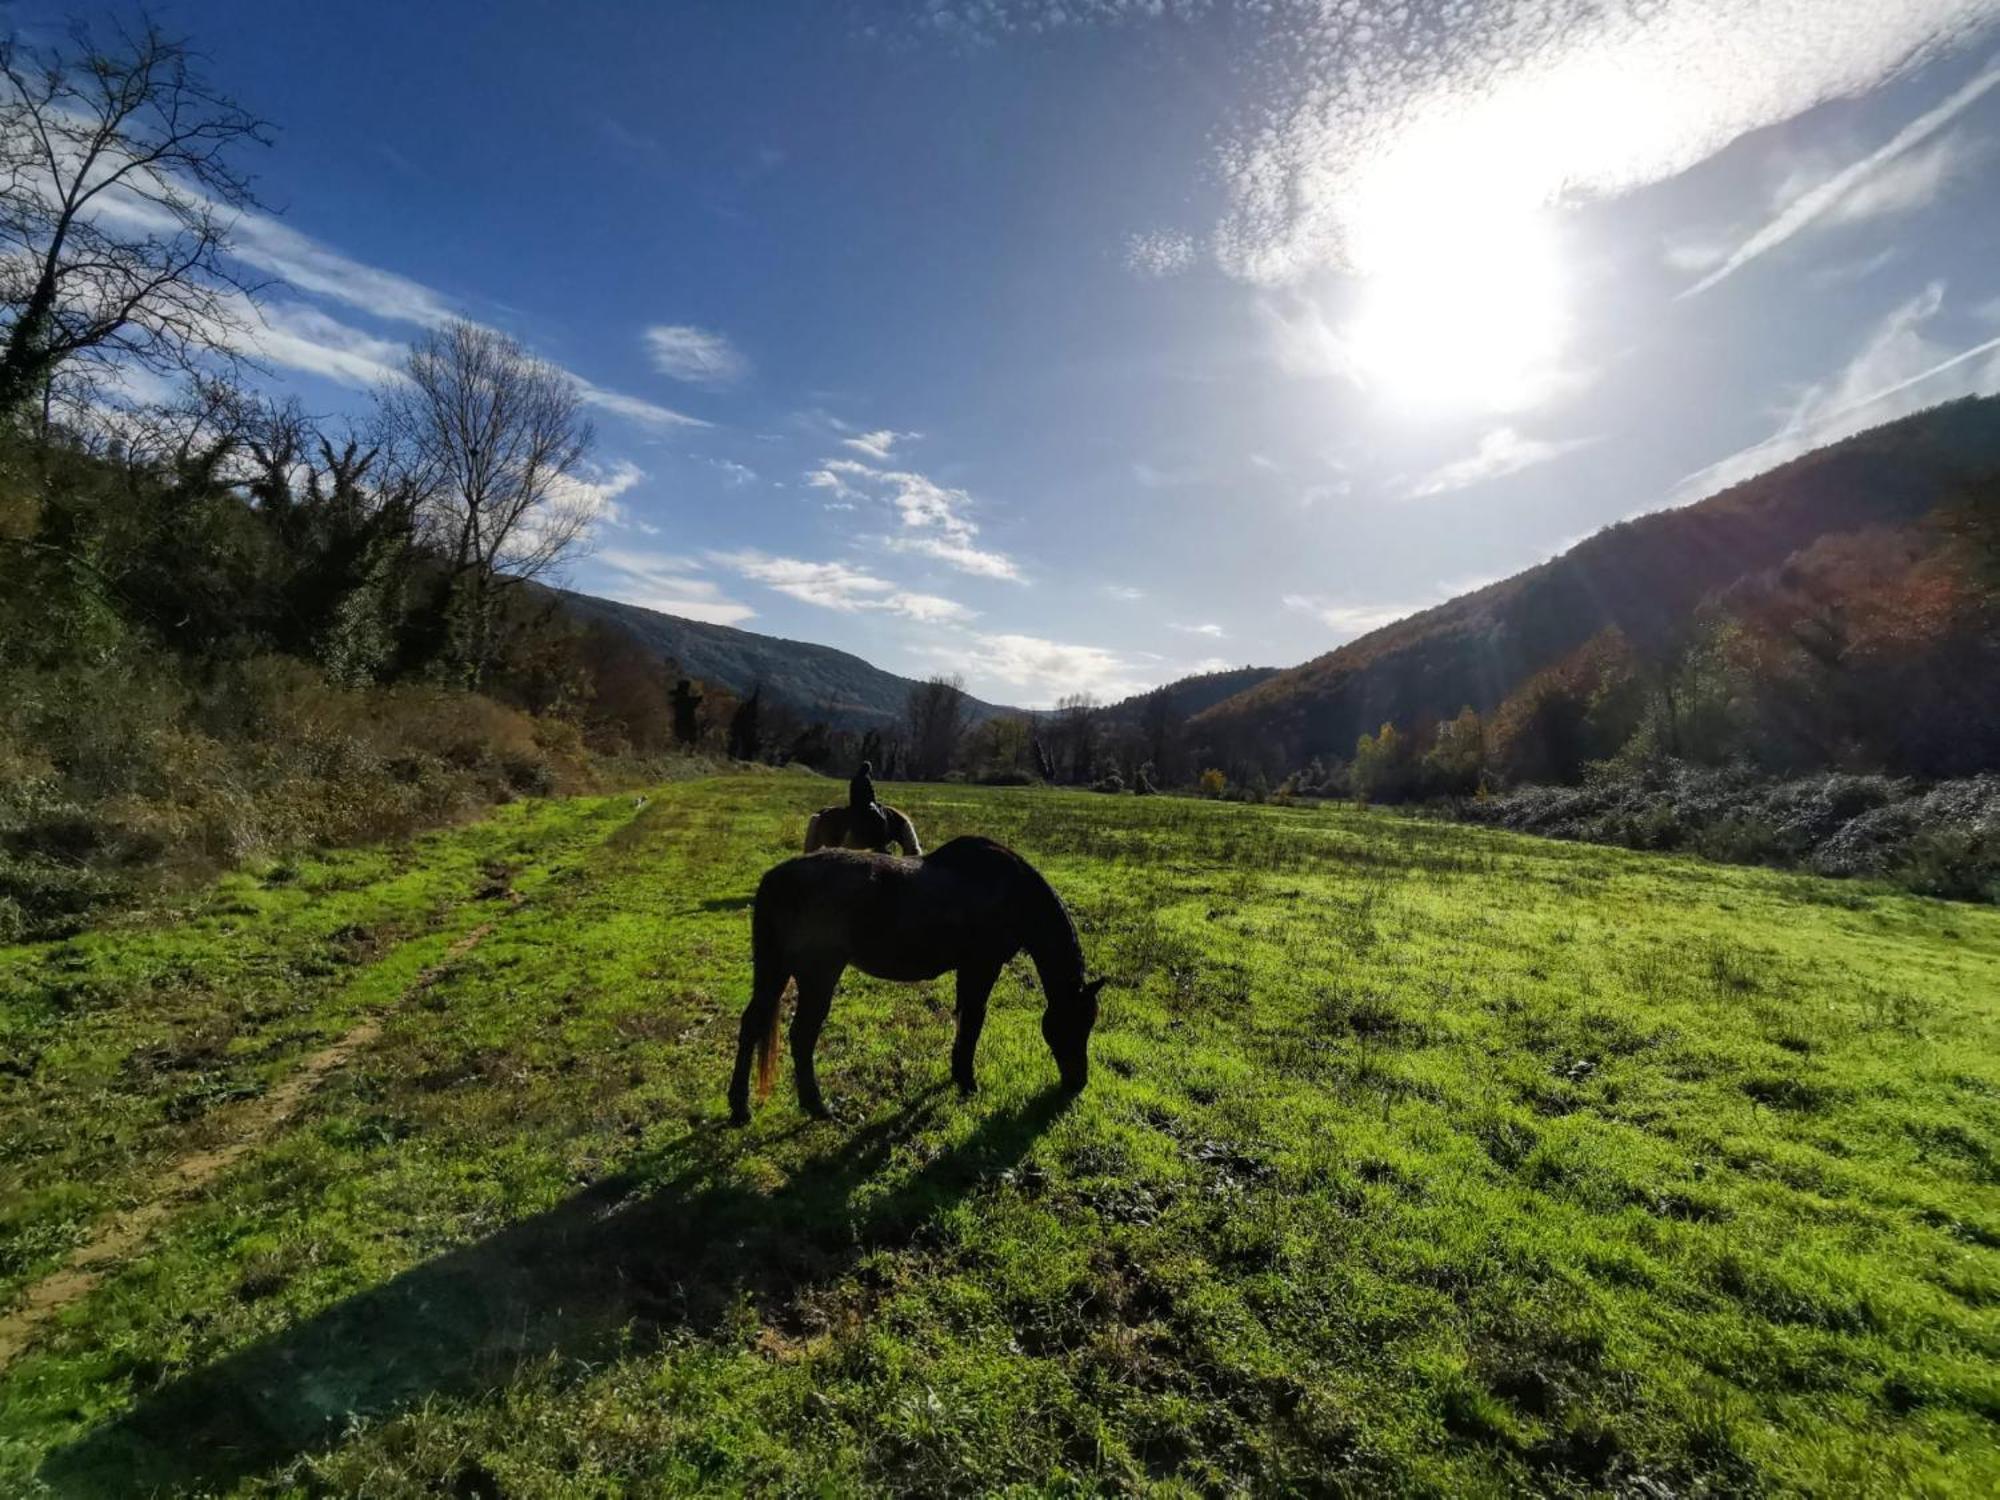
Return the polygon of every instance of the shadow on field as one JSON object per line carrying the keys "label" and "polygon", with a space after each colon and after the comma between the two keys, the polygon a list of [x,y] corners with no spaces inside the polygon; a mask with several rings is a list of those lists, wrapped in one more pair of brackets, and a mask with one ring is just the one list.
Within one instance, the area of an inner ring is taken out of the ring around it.
{"label": "shadow on field", "polygon": [[1067,1106],[1068,1096],[1052,1086],[1015,1109],[999,1113],[887,1195],[856,1207],[857,1191],[938,1113],[941,1085],[903,1116],[861,1129],[833,1150],[805,1161],[780,1190],[766,1194],[726,1180],[735,1155],[711,1149],[718,1137],[704,1130],[694,1143],[705,1159],[679,1175],[654,1180],[643,1166],[589,1188],[548,1211],[414,1269],[143,1397],[133,1411],[48,1456],[39,1476],[60,1494],[89,1496],[225,1488],[335,1440],[353,1412],[379,1421],[434,1397],[467,1396],[502,1383],[520,1366],[550,1356],[589,1361],[618,1351],[628,1326],[644,1341],[672,1330],[712,1330],[746,1292],[779,1318],[788,1300],[834,1280],[866,1251],[905,1244],[968,1189],[1014,1165]]}

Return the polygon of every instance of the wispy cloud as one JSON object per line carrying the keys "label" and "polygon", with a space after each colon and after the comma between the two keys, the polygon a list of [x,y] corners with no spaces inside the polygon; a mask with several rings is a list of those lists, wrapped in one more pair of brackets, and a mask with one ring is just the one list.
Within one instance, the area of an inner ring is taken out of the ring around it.
{"label": "wispy cloud", "polygon": [[1553,440],[1525,437],[1512,427],[1502,426],[1483,433],[1473,454],[1444,464],[1418,479],[1407,492],[1414,499],[1460,489],[1513,474],[1550,461],[1594,443],[1596,438]]}
{"label": "wispy cloud", "polygon": [[1004,685],[1007,696],[1021,700],[1025,706],[1047,706],[1067,694],[1088,693],[1104,701],[1129,696],[1149,685],[1138,664],[1105,648],[1060,642],[1021,634],[976,634],[961,642],[927,647],[924,654],[968,676]]}
{"label": "wispy cloud", "polygon": [[1927,335],[1924,329],[1943,307],[1943,286],[1934,282],[1913,298],[1895,307],[1878,323],[1860,349],[1837,372],[1799,391],[1775,434],[1689,475],[1676,487],[1668,503],[1679,505],[1725,488],[1842,437],[1958,396],[2000,392],[2000,336],[1954,352]]}
{"label": "wispy cloud", "polygon": [[1686,297],[1701,294],[1763,254],[1769,253],[1821,218],[1852,219],[1903,209],[1928,201],[1952,170],[1952,156],[1943,146],[1916,157],[1905,158],[2000,83],[2000,63],[1994,64],[1896,133],[1887,143],[1792,197],[1777,214],[1749,236],[1718,265],[1680,295]]}
{"label": "wispy cloud", "polygon": [[749,373],[749,361],[723,334],[688,325],[658,325],[645,328],[642,338],[654,369],[681,382],[710,386],[733,384]]}
{"label": "wispy cloud", "polygon": [[716,584],[700,576],[697,564],[676,556],[609,547],[597,552],[591,561],[596,569],[607,576],[593,583],[594,588],[608,597],[672,615],[724,625],[736,625],[754,616],[755,610],[722,594]]}
{"label": "wispy cloud", "polygon": [[266,215],[246,212],[236,220],[231,252],[237,257],[299,289],[328,298],[383,320],[434,327],[457,315],[451,301],[442,294],[407,277],[356,260]]}
{"label": "wispy cloud", "polygon": [[817,606],[844,612],[881,611],[929,624],[956,623],[973,618],[973,612],[955,601],[936,595],[907,591],[867,570],[838,562],[814,562],[746,550],[711,554],[712,560],[776,591]]}
{"label": "wispy cloud", "polygon": [[1119,602],[1135,602],[1145,597],[1145,591],[1133,586],[1118,584],[1104,584],[1101,591],[1108,597]]}
{"label": "wispy cloud", "polygon": [[[806,486],[832,493],[837,503],[849,505],[865,500],[890,505],[902,526],[900,532],[883,539],[891,550],[930,557],[970,575],[1010,581],[1023,581],[1020,569],[1011,557],[978,544],[979,527],[968,515],[974,504],[967,490],[943,485],[916,471],[885,469],[848,457],[831,457],[805,475]],[[846,440],[847,446],[862,452],[887,451],[899,434],[883,430]]]}
{"label": "wispy cloud", "polygon": [[405,344],[372,336],[304,303],[267,299],[259,308],[247,311],[242,323],[244,352],[266,363],[321,376],[358,389],[390,384],[402,379],[401,366],[407,352]]}
{"label": "wispy cloud", "polygon": [[645,472],[630,460],[620,459],[608,465],[592,465],[580,472],[560,477],[551,488],[550,498],[560,506],[584,510],[592,522],[616,527],[631,524],[618,505],[619,497],[633,489],[646,478]]}
{"label": "wispy cloud", "polygon": [[1313,595],[1286,594],[1281,601],[1285,607],[1311,615],[1337,634],[1338,642],[1343,642],[1395,622],[1425,606],[1405,604],[1359,604]]}
{"label": "wispy cloud", "polygon": [[713,425],[707,421],[634,396],[600,387],[572,373],[582,400],[587,404],[643,426],[659,429],[667,429],[683,427],[706,428]]}
{"label": "wispy cloud", "polygon": [[901,441],[918,437],[916,433],[901,433],[888,429],[879,429],[843,439],[843,445],[864,454],[879,463],[888,461],[896,444]]}
{"label": "wispy cloud", "polygon": [[1184,233],[1169,230],[1130,235],[1126,241],[1125,258],[1127,267],[1143,275],[1158,277],[1177,275],[1192,268],[1199,256],[1195,241]]}
{"label": "wispy cloud", "polygon": [[1213,638],[1222,638],[1225,634],[1223,627],[1215,623],[1186,624],[1170,623],[1169,628],[1179,632]]}

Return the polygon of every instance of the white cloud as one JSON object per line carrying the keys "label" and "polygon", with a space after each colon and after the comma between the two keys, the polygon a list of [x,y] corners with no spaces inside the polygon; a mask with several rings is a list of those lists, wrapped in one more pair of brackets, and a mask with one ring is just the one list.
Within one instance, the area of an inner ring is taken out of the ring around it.
{"label": "white cloud", "polygon": [[1287,594],[1282,601],[1285,607],[1309,614],[1336,632],[1341,643],[1395,622],[1426,606],[1405,604],[1350,604],[1318,596]]}
{"label": "white cloud", "polygon": [[1169,628],[1184,633],[1221,639],[1225,634],[1223,628],[1216,623],[1186,624],[1171,623]]}
{"label": "white cloud", "polygon": [[1407,493],[1414,499],[1463,488],[1513,474],[1550,461],[1599,441],[1594,438],[1550,440],[1525,437],[1511,427],[1503,426],[1484,432],[1473,454],[1444,464],[1418,479]]}
{"label": "white cloud", "polygon": [[[891,550],[930,557],[971,575],[1010,581],[1023,581],[1018,565],[1006,555],[977,545],[978,526],[967,515],[973,503],[966,490],[942,485],[915,471],[880,469],[855,459],[836,457],[827,459],[805,476],[807,487],[826,490],[846,505],[867,499],[892,505],[904,532],[883,540]],[[864,451],[886,451],[899,434],[883,430],[848,440],[848,445]]]}
{"label": "white cloud", "polygon": [[1914,206],[1928,200],[1954,168],[1952,156],[1943,147],[1910,160],[1900,160],[1939,131],[2000,82],[2000,64],[1994,64],[1904,128],[1880,148],[1838,170],[1811,188],[1795,194],[1774,217],[1752,233],[1720,264],[1687,289],[1683,296],[1697,295],[1783,243],[1822,217],[1858,218]]}
{"label": "white cloud", "polygon": [[843,445],[860,452],[879,463],[890,460],[893,447],[898,441],[917,438],[917,433],[901,433],[888,429],[879,429],[843,439]]}
{"label": "white cloud", "polygon": [[562,476],[550,488],[550,500],[564,507],[580,507],[588,513],[592,524],[601,523],[613,526],[623,526],[629,524],[616,501],[645,479],[645,472],[629,460],[620,459],[607,467],[591,465],[585,473]]}
{"label": "white cloud", "polygon": [[247,309],[242,321],[244,353],[267,363],[319,375],[349,386],[364,388],[402,380],[401,365],[408,349],[403,344],[372,336],[306,304],[267,299],[259,308]]}
{"label": "white cloud", "polygon": [[1698,274],[1710,271],[1728,259],[1732,248],[1730,244],[1710,235],[1679,235],[1669,240],[1662,252],[1662,259],[1670,270],[1688,274]]}
{"label": "white cloud", "polygon": [[813,562],[771,555],[751,550],[712,554],[712,560],[779,592],[808,603],[843,612],[870,610],[887,612],[929,624],[954,623],[973,618],[972,612],[956,602],[936,595],[908,592],[864,569],[838,562]]}
{"label": "white cloud", "polygon": [[681,427],[705,428],[712,425],[708,421],[685,414],[646,400],[596,386],[579,376],[572,375],[582,400],[587,404],[647,427],[662,429]]}
{"label": "white cloud", "polygon": [[849,611],[857,609],[893,591],[894,585],[861,569],[837,562],[810,562],[747,550],[713,554],[713,560],[734,569],[744,576],[800,600],[836,610]]}
{"label": "white cloud", "polygon": [[731,488],[739,488],[755,481],[758,477],[756,471],[741,463],[721,458],[712,458],[707,461],[723,475],[725,481]]}
{"label": "white cloud", "polygon": [[1171,230],[1129,235],[1126,242],[1125,260],[1128,267],[1139,274],[1156,277],[1177,275],[1191,268],[1197,260],[1198,252],[1194,240],[1186,234]]}
{"label": "white cloud", "polygon": [[1145,597],[1144,591],[1133,586],[1114,584],[1105,584],[1102,588],[1103,593],[1109,598],[1122,602],[1133,602]]}
{"label": "white cloud", "polygon": [[592,585],[607,597],[673,615],[725,625],[735,625],[754,616],[754,609],[723,596],[714,582],[698,577],[699,568],[689,560],[668,555],[610,548],[595,553],[592,563],[612,574],[610,581]]}
{"label": "white cloud", "polygon": [[1799,391],[1774,435],[1685,477],[1668,502],[1679,505],[1715,492],[1845,436],[1959,396],[2000,392],[2000,336],[1955,352],[1927,335],[1924,328],[1943,307],[1943,285],[1934,283],[1884,316],[1855,355],[1836,373]]}
{"label": "white cloud", "polygon": [[956,623],[972,618],[974,613],[953,600],[936,595],[902,592],[891,597],[886,606],[894,612],[923,623]]}
{"label": "white cloud", "polygon": [[1006,581],[1023,581],[1017,565],[1005,555],[975,547],[962,538],[948,536],[892,537],[888,543],[892,550],[931,557],[967,574]]}
{"label": "white cloud", "polygon": [[1932,204],[1953,181],[1967,174],[1976,155],[1964,136],[1954,133],[1892,161],[1840,198],[1829,213],[1834,222],[1850,222],[1916,211]]}
{"label": "white cloud", "polygon": [[963,644],[932,646],[923,653],[968,676],[983,677],[1007,686],[1011,695],[1025,699],[1028,705],[1047,705],[1066,695],[1086,692],[1109,702],[1142,690],[1147,684],[1136,664],[1104,648],[1056,642],[1033,636],[1010,634],[975,634]]}
{"label": "white cloud", "polygon": [[[268,273],[295,290],[351,307],[386,322],[434,327],[462,315],[449,297],[408,277],[357,260],[263,213],[234,211],[156,173],[150,178],[158,191],[172,191],[187,205],[206,208],[230,226],[230,255],[247,266]],[[259,309],[234,295],[224,300],[239,327],[231,334],[251,357],[358,386],[400,379],[405,347],[349,326],[321,310],[300,302],[278,301]],[[127,187],[94,198],[92,215],[155,234],[172,236],[180,223],[161,206]],[[707,426],[711,424],[640,399],[601,388],[568,371],[588,404],[650,427]]]}
{"label": "white cloud", "polygon": [[1280,11],[1293,65],[1261,109],[1252,109],[1220,158],[1231,207],[1216,237],[1220,260],[1233,273],[1261,282],[1289,281],[1318,268],[1353,269],[1365,258],[1371,225],[1390,205],[1412,206],[1473,236],[1490,217],[1620,193],[1682,172],[1747,132],[1790,118],[1831,98],[1853,96],[1973,38],[2000,13],[1993,0],[1920,0],[1830,8],[1813,0],[1668,0],[1644,6],[1606,6],[1587,0],[1511,0],[1439,13],[1397,0],[1351,0],[1344,5]]}
{"label": "white cloud", "polygon": [[456,315],[453,306],[445,296],[403,275],[359,262],[266,215],[247,212],[236,219],[231,252],[239,259],[304,291],[324,296],[385,320],[435,327]]}
{"label": "white cloud", "polygon": [[655,370],[682,382],[711,386],[729,385],[749,373],[749,360],[722,334],[689,325],[659,325],[646,328],[642,337]]}

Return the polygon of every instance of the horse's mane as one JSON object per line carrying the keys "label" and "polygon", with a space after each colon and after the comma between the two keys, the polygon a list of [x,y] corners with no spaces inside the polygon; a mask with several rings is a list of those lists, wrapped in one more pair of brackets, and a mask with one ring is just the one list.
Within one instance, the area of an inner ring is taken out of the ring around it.
{"label": "horse's mane", "polygon": [[1027,887],[1041,916],[1052,909],[1061,922],[1059,938],[1066,943],[1066,956],[1074,954],[1079,981],[1084,973],[1080,938],[1067,907],[1041,872],[1022,855],[998,841],[982,835],[961,835],[948,841],[923,857],[925,863],[976,868],[980,864],[998,861]]}

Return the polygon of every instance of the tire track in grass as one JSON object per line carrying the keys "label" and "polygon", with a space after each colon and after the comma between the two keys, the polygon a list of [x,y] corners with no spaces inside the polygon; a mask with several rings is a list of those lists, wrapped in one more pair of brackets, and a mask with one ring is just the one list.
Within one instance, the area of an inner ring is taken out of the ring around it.
{"label": "tire track in grass", "polygon": [[[392,1006],[366,1016],[337,1039],[307,1056],[297,1069],[264,1094],[224,1110],[217,1122],[225,1143],[183,1155],[153,1179],[154,1192],[134,1208],[99,1228],[56,1270],[28,1287],[16,1307],[0,1316],[0,1370],[4,1370],[61,1311],[97,1288],[111,1268],[126,1259],[177,1209],[288,1123],[324,1079],[379,1039],[387,1016],[429,989],[493,932],[497,921],[486,920],[452,943],[440,960],[422,971]],[[505,898],[517,909],[525,898],[510,889]]]}

